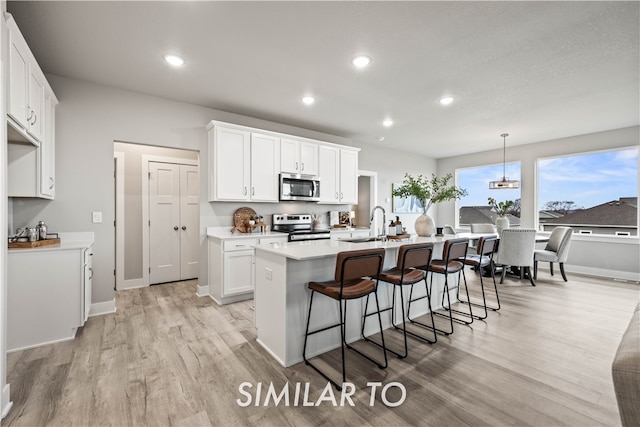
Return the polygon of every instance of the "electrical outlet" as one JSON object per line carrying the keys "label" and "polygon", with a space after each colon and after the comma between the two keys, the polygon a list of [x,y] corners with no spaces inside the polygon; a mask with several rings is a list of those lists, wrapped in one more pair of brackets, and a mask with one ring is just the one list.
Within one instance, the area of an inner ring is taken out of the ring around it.
{"label": "electrical outlet", "polygon": [[265,268],[265,279],[268,280],[272,280],[272,270],[269,268]]}
{"label": "electrical outlet", "polygon": [[95,223],[102,223],[102,212],[93,212],[92,215],[92,222]]}

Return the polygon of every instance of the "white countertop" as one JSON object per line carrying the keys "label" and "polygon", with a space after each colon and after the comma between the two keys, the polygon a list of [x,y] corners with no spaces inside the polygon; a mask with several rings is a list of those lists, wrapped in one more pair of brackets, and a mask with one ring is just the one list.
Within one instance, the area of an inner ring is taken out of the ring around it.
{"label": "white countertop", "polygon": [[58,233],[61,242],[58,244],[42,246],[31,248],[12,248],[8,249],[8,253],[39,252],[84,249],[91,247],[94,243],[94,232],[70,232],[66,233]]}
{"label": "white countertop", "polygon": [[[348,251],[378,248],[393,249],[408,243],[441,243],[450,238],[458,237],[462,237],[462,235],[439,237],[421,237],[413,235],[411,241],[405,240],[389,240],[385,242],[378,241],[353,243],[339,240],[323,240],[279,243],[275,244],[261,244],[255,246],[256,251],[263,251],[278,255],[295,260],[304,260],[334,256],[343,251]],[[468,237],[466,233],[464,237]]]}

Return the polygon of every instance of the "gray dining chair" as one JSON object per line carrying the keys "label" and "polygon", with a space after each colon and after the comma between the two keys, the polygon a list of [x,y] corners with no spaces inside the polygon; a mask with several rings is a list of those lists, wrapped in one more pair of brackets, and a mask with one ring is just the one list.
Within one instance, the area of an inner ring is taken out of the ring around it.
{"label": "gray dining chair", "polygon": [[568,282],[564,268],[564,264],[568,257],[569,249],[573,232],[573,229],[569,227],[555,227],[552,231],[546,246],[545,249],[534,251],[534,279],[537,279],[537,271],[538,261],[549,262],[550,266],[550,274],[554,276],[553,263],[555,262],[559,263],[561,274],[564,280]]}
{"label": "gray dining chair", "polygon": [[472,223],[471,226],[471,232],[474,233],[489,233],[493,234],[497,233],[497,229],[495,225],[490,223]]}
{"label": "gray dining chair", "polygon": [[527,273],[531,284],[535,286],[534,278],[531,272],[531,266],[533,266],[536,235],[536,229],[518,228],[508,228],[503,230],[500,239],[497,256],[494,257],[495,264],[503,266],[500,283],[502,284],[508,267],[519,267],[521,270],[521,278],[523,273]]}

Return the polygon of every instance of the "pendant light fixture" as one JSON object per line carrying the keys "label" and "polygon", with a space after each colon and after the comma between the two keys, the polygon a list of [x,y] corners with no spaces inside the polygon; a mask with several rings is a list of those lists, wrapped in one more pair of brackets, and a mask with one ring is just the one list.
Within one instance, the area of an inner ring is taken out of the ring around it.
{"label": "pendant light fixture", "polygon": [[506,176],[506,137],[510,135],[506,133],[500,135],[503,137],[503,175],[502,180],[498,181],[489,181],[489,189],[515,189],[520,188],[520,181],[514,180],[509,180]]}

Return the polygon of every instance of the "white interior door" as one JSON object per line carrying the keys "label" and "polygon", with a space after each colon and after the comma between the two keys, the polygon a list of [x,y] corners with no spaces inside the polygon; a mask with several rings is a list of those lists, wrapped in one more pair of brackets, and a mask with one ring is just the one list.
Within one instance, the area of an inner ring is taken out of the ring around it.
{"label": "white interior door", "polygon": [[198,166],[188,165],[180,165],[180,264],[180,280],[185,280],[198,277],[199,269],[199,199],[200,195],[199,186],[199,177]]}
{"label": "white interior door", "polygon": [[180,244],[181,231],[180,226],[180,165],[154,162],[149,162],[149,217],[150,221],[149,228],[149,246],[150,284],[155,284],[180,280],[181,261]]}

